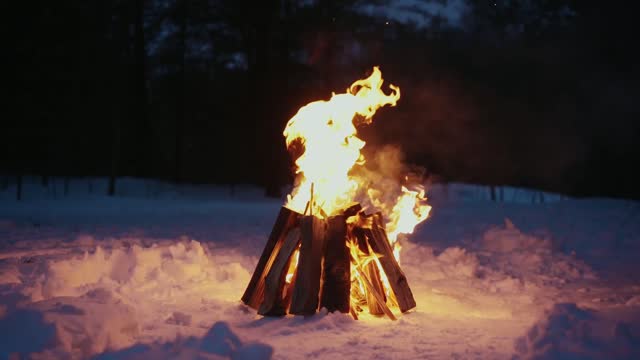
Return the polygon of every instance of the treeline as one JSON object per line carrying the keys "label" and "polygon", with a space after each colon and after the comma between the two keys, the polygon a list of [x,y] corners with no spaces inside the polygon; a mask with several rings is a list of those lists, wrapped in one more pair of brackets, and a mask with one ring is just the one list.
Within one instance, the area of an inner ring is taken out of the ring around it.
{"label": "treeline", "polygon": [[[634,15],[611,4],[601,7],[590,1],[468,1],[460,20],[454,23],[446,16],[424,14],[424,24],[404,24],[384,16],[384,9],[398,6],[392,1],[358,1],[100,0],[91,2],[72,0],[61,2],[37,1],[15,2],[9,24],[10,82],[7,87],[10,110],[4,120],[0,171],[5,175],[111,176],[113,188],[119,176],[153,177],[181,182],[254,183],[274,194],[290,180],[291,166],[281,133],[286,122],[303,104],[342,90],[379,64],[386,80],[402,87],[402,97],[397,108],[383,110],[373,124],[361,132],[371,147],[393,143],[404,148],[408,161],[427,167],[428,172],[443,180],[530,186],[577,195],[640,196],[633,168],[638,159],[638,72],[631,54]],[[375,15],[361,10],[368,5],[383,10]]]}

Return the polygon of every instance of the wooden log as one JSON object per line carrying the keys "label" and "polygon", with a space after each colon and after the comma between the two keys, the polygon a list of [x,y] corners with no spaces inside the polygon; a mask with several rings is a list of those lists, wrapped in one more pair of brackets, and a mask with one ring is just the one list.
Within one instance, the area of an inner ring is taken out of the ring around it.
{"label": "wooden log", "polygon": [[367,291],[371,292],[374,297],[376,297],[377,301],[384,313],[386,315],[392,320],[398,320],[395,316],[384,302],[383,298],[381,293],[376,290],[372,285],[368,277],[363,271],[362,266],[356,266],[356,270],[362,278],[366,288],[367,288]]}
{"label": "wooden log", "polygon": [[357,214],[362,210],[362,206],[358,203],[355,203],[344,209],[343,214],[346,218],[353,216]]}
{"label": "wooden log", "polygon": [[286,308],[286,312],[289,313],[290,306],[293,293],[293,289],[295,288],[296,280],[297,280],[295,270],[291,279],[289,283],[285,285],[284,293],[285,291],[283,302]]}
{"label": "wooden log", "polygon": [[363,283],[368,293],[369,292],[373,295],[385,314],[392,320],[398,320],[385,303],[384,299],[383,294],[378,291],[372,284],[370,280],[364,270],[360,261],[352,256],[350,260],[354,263],[355,269]]}
{"label": "wooden log", "polygon": [[351,306],[350,311],[350,313],[355,320],[358,320],[358,316],[357,311],[356,311],[354,306]]}
{"label": "wooden log", "polygon": [[278,252],[283,240],[291,228],[295,227],[299,219],[300,215],[292,210],[282,207],[277,217],[266,245],[253,273],[252,277],[241,299],[247,305],[255,309],[260,305],[263,299],[264,287],[264,280],[271,263],[275,260],[275,256]]}
{"label": "wooden log", "polygon": [[381,255],[379,261],[388,279],[391,288],[397,301],[399,307],[402,312],[415,308],[416,303],[408,283],[407,278],[394,257],[392,249],[387,237],[382,220],[382,216],[379,214],[374,215],[371,229],[363,229],[363,231],[371,233],[367,237],[374,252]]}
{"label": "wooden log", "polygon": [[264,298],[259,308],[258,313],[262,315],[277,316],[281,316],[286,315],[287,305],[283,298],[283,292],[286,280],[286,274],[290,264],[293,259],[293,255],[300,241],[300,230],[294,227],[289,233],[283,242],[265,278],[265,283]]}
{"label": "wooden log", "polygon": [[296,273],[296,283],[293,290],[290,308],[290,313],[298,315],[310,315],[315,313],[318,308],[321,276],[322,270],[322,258],[324,246],[326,227],[326,222],[319,218],[312,216],[305,216],[300,219],[301,239],[300,253]]}
{"label": "wooden log", "polygon": [[[373,261],[369,261],[368,263],[362,265],[363,272],[368,278],[374,291],[367,291],[366,295],[366,299],[370,314],[375,315],[383,315],[384,313],[383,305],[386,305],[386,297],[384,287],[381,280],[377,264]],[[357,237],[359,250],[368,257],[372,255],[371,253],[369,244],[364,229],[360,228],[354,229],[354,235]],[[380,294],[380,297],[383,301],[382,305],[378,300],[378,296],[374,295],[376,293]]]}
{"label": "wooden log", "polygon": [[347,227],[345,214],[337,216],[331,217],[327,220],[327,225],[323,269],[320,308],[325,307],[328,311],[332,312],[337,310],[343,313],[348,313],[350,308],[350,289],[351,285],[350,262],[349,250],[347,246]]}
{"label": "wooden log", "polygon": [[384,311],[382,305],[386,303],[386,297],[384,287],[381,280],[378,268],[375,262],[371,261],[363,268],[369,278],[373,286],[376,290],[382,297],[385,302],[381,305],[371,291],[367,293],[367,301],[369,309],[369,313],[373,315],[383,315]]}

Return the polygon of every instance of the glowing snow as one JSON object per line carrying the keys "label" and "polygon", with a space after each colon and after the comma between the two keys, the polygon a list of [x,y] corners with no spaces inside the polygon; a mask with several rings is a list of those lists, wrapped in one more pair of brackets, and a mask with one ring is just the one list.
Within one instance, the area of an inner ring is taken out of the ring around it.
{"label": "glowing snow", "polygon": [[[558,332],[568,335],[550,350],[566,354],[574,350],[597,354],[617,346],[632,357],[637,355],[638,334],[633,315],[639,313],[640,286],[631,279],[620,285],[600,280],[585,261],[594,258],[615,271],[619,263],[637,270],[639,224],[628,221],[623,229],[618,221],[608,222],[602,219],[623,219],[630,204],[610,201],[560,201],[539,205],[525,205],[521,202],[532,197],[523,190],[505,194],[520,204],[489,203],[486,188],[465,185],[431,189],[429,194],[440,210],[403,245],[403,265],[419,307],[392,323],[369,315],[357,322],[344,314],[321,312],[310,318],[262,319],[238,303],[281,202],[256,198],[230,199],[217,190],[208,192],[188,191],[189,196],[172,195],[153,199],[78,197],[67,199],[37,199],[17,204],[10,195],[0,197],[0,231],[0,359],[14,352],[49,358],[85,358],[104,353],[106,358],[243,358],[247,359],[286,358],[370,358],[384,354],[394,358],[500,358],[548,356],[543,344],[553,342]],[[593,336],[571,329],[594,329]],[[552,306],[559,301],[570,304],[559,308]],[[612,248],[611,243],[622,244],[622,249]]]}

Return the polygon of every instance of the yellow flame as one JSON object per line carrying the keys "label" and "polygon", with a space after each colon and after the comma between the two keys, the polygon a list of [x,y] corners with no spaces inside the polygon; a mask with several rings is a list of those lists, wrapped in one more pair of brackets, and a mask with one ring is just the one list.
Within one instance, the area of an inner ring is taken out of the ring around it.
{"label": "yellow flame", "polygon": [[381,107],[387,105],[395,106],[400,96],[400,89],[390,84],[391,92],[388,96],[382,90],[383,80],[379,68],[374,66],[373,73],[367,78],[354,82],[345,93],[333,94],[329,101],[315,101],[301,108],[295,116],[289,120],[284,131],[287,147],[290,147],[296,140],[300,140],[305,150],[295,162],[299,178],[299,182],[290,195],[285,206],[302,214],[311,198],[313,185],[313,202],[311,206],[312,213],[331,215],[344,208],[352,202],[359,185],[357,180],[349,176],[349,172],[356,163],[364,163],[364,157],[359,153],[366,143],[358,138],[355,122],[370,123],[375,112]]}
{"label": "yellow flame", "polygon": [[[332,94],[331,99],[312,102],[302,107],[288,122],[283,132],[288,149],[297,149],[297,145],[302,145],[301,153],[295,161],[297,178],[295,187],[289,195],[285,207],[300,213],[310,213],[319,217],[332,216],[358,200],[369,214],[379,211],[383,214],[390,244],[393,249],[394,257],[399,261],[401,247],[398,241],[398,235],[412,233],[416,225],[427,218],[431,208],[426,202],[424,187],[409,188],[398,185],[389,191],[374,190],[368,185],[372,182],[363,175],[351,174],[355,165],[362,165],[366,162],[361,150],[366,143],[357,136],[357,125],[370,123],[377,110],[386,105],[395,106],[400,97],[400,88],[389,84],[391,90],[388,95],[382,90],[383,80],[379,67],[374,67],[370,77],[355,81],[344,93]],[[359,249],[356,239],[351,238],[348,245],[351,255],[352,294],[359,296],[367,292],[357,268],[361,268],[373,261],[379,269],[380,275],[388,299],[392,304],[395,300],[387,277],[381,266],[378,255],[369,248],[368,254]],[[286,282],[290,284],[298,261],[298,249],[287,271]],[[365,224],[358,217],[347,220],[349,224],[370,227],[371,223]],[[358,299],[352,298],[352,303],[358,303]]]}
{"label": "yellow flame", "polygon": [[[379,265],[378,258],[382,255],[376,254],[369,246],[369,255],[361,250],[356,239],[352,237],[347,243],[348,248],[349,248],[352,261],[351,262],[351,275],[352,287],[357,285],[357,293],[366,298],[367,289],[361,276],[361,272],[367,265],[373,261],[377,261]],[[358,303],[358,299],[354,297],[354,293],[352,290],[351,299],[351,303]]]}
{"label": "yellow flame", "polygon": [[410,190],[403,186],[401,195],[399,196],[395,205],[388,216],[388,220],[386,225],[386,229],[389,241],[394,250],[394,255],[399,263],[400,250],[401,248],[398,239],[398,234],[409,234],[413,233],[415,226],[425,220],[428,216],[432,207],[427,205],[424,190],[425,189],[421,187],[416,190]]}
{"label": "yellow flame", "polygon": [[369,254],[362,251],[359,247],[356,239],[352,238],[347,244],[349,248],[351,256],[356,266],[361,266],[363,267],[367,265],[372,261],[376,260],[382,255],[376,254],[369,246]]}
{"label": "yellow flame", "polygon": [[286,283],[289,284],[291,283],[292,279],[298,264],[300,251],[300,246],[297,247],[299,248],[297,248],[292,256],[292,260],[289,265],[285,278]]}

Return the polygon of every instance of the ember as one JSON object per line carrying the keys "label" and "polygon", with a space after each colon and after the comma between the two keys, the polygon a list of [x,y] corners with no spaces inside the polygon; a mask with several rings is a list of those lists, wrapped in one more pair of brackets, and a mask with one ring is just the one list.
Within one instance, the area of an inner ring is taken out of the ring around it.
{"label": "ember", "polygon": [[380,70],[376,67],[368,78],[354,82],[345,93],[332,95],[330,101],[316,101],[302,107],[288,123],[284,131],[287,147],[296,159],[296,185],[278,216],[274,227],[244,295],[242,301],[263,315],[281,316],[286,314],[309,315],[324,307],[331,311],[350,312],[355,319],[365,308],[372,315],[384,315],[396,320],[392,307],[404,312],[414,308],[416,304],[405,276],[400,267],[398,234],[411,233],[416,225],[426,219],[431,208],[425,203],[424,190],[421,184],[398,184],[391,195],[373,189],[373,183],[356,169],[365,166],[366,159],[360,151],[366,143],[357,137],[356,125],[369,124],[378,108],[386,105],[395,106],[400,96],[400,88],[390,85],[391,93],[386,95],[382,89],[383,81]]}

